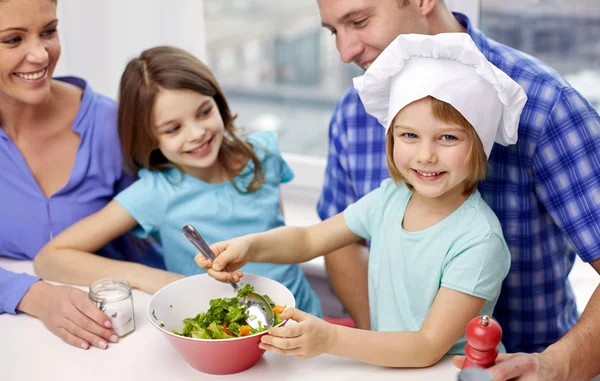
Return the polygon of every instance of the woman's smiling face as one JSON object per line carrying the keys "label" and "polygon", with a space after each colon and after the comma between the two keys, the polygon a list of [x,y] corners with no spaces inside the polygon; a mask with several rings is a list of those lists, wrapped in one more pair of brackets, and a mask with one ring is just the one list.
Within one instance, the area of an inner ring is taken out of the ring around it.
{"label": "woman's smiling face", "polygon": [[52,80],[52,74],[59,58],[61,49],[57,33],[56,2],[52,0],[5,0],[0,2],[0,99],[6,100],[11,99],[18,102],[28,104],[38,104],[46,100],[49,94]]}

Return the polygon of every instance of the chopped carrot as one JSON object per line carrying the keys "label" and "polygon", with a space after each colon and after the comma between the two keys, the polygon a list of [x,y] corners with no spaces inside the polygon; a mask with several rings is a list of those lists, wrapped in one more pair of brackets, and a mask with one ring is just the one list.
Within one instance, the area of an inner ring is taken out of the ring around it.
{"label": "chopped carrot", "polygon": [[227,328],[223,327],[222,330],[225,333],[230,336],[233,336],[233,333]]}
{"label": "chopped carrot", "polygon": [[277,305],[272,308],[272,309],[275,314],[279,314],[283,312],[285,310],[285,306],[281,306]]}
{"label": "chopped carrot", "polygon": [[239,337],[246,336],[250,335],[251,331],[251,327],[247,325],[244,325],[240,327],[239,333]]}

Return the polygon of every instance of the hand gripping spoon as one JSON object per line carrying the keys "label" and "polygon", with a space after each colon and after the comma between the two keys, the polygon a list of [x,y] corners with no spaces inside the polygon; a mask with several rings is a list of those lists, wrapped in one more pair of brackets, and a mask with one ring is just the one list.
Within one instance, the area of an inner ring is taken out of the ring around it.
{"label": "hand gripping spoon", "polygon": [[[243,305],[246,305],[244,312],[250,316],[246,321],[249,326],[255,329],[262,327],[269,327],[273,325],[274,321],[274,314],[270,304],[263,296],[253,292],[249,294],[239,302]],[[183,227],[182,232],[185,237],[202,253],[204,257],[214,262],[216,256],[209,247],[204,240],[193,226],[188,224]],[[237,293],[239,290],[239,286],[235,282],[230,280],[229,283]]]}

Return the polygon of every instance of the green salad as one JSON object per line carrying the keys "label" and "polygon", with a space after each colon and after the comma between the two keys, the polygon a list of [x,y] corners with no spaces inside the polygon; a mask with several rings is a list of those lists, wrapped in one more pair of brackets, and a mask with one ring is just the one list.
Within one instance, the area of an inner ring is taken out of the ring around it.
{"label": "green salad", "polygon": [[[253,287],[247,284],[237,292],[237,297],[212,299],[210,302],[210,306],[207,312],[202,312],[194,317],[183,319],[184,325],[183,329],[179,332],[175,330],[168,330],[172,333],[186,337],[205,339],[227,339],[246,336],[258,333],[266,330],[270,327],[259,324],[259,328],[253,328],[246,324],[247,320],[252,320],[253,316],[244,313],[244,305],[240,304],[239,299],[246,296],[253,291]],[[274,313],[274,325],[278,325],[282,321],[279,314],[285,310],[285,306],[279,306],[274,303],[268,295],[263,295],[270,305]]]}

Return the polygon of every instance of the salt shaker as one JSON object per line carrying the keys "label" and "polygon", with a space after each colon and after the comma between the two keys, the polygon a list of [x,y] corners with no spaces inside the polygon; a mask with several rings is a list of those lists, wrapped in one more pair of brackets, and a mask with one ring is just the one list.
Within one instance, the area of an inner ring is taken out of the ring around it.
{"label": "salt shaker", "polygon": [[111,319],[112,323],[111,329],[120,337],[124,337],[135,330],[135,324],[133,300],[130,284],[127,281],[115,279],[104,279],[94,282],[89,288],[89,297],[96,305],[101,310]]}

